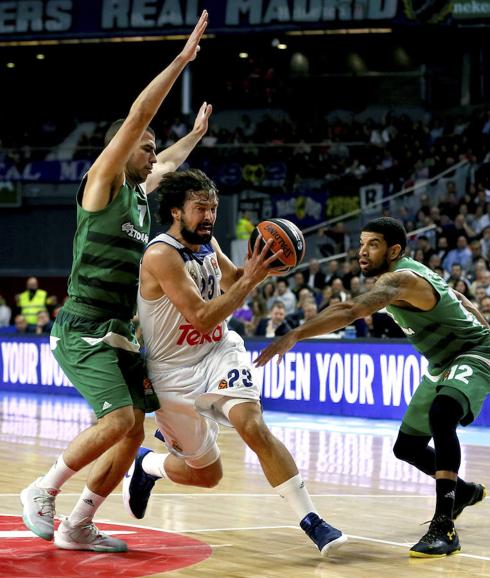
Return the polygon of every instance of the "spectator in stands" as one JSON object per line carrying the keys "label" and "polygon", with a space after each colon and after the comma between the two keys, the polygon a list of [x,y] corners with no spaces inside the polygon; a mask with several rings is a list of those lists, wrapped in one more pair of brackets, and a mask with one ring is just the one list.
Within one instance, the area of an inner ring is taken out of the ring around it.
{"label": "spectator in stands", "polygon": [[349,292],[352,298],[353,298],[357,296],[364,292],[364,290],[361,284],[361,280],[359,276],[357,275],[356,275],[351,278],[350,286],[350,290]]}
{"label": "spectator in stands", "polygon": [[417,237],[416,242],[416,248],[421,250],[423,254],[422,262],[427,265],[431,256],[435,253],[434,249],[431,245],[427,236],[425,234]]}
{"label": "spectator in stands", "polygon": [[308,264],[308,268],[305,272],[306,282],[309,287],[313,289],[317,289],[321,291],[325,285],[325,275],[322,271],[318,259],[311,259]]}
{"label": "spectator in stands", "polygon": [[318,311],[318,307],[316,303],[316,301],[310,299],[310,300],[305,301],[303,305],[303,317],[304,318],[300,319],[300,324],[302,324],[307,321],[311,319],[316,315]]}
{"label": "spectator in stands", "polygon": [[7,305],[5,300],[3,296],[0,293],[0,327],[7,327],[10,325],[11,313],[11,308]]}
{"label": "spectator in stands", "polygon": [[299,270],[294,273],[292,281],[293,283],[291,290],[294,294],[297,301],[301,290],[308,287],[306,283],[305,274],[303,270]]}
{"label": "spectator in stands", "polygon": [[342,302],[347,300],[349,294],[348,293],[343,283],[341,278],[337,278],[333,280],[331,285],[333,294],[337,296],[341,299]]}
{"label": "spectator in stands", "polygon": [[430,269],[434,271],[436,267],[441,267],[442,269],[441,265],[442,261],[440,256],[436,253],[433,253],[430,257],[428,261],[427,265]]}
{"label": "spectator in stands", "polygon": [[51,331],[53,323],[50,319],[49,315],[47,311],[40,311],[37,315],[37,320],[35,332],[38,335],[49,335]]}
{"label": "spectator in stands", "polygon": [[25,317],[27,324],[36,326],[37,322],[37,315],[39,311],[47,310],[47,302],[48,296],[46,291],[39,288],[39,283],[37,277],[28,277],[26,284],[26,290],[17,296],[16,301],[21,315]]}
{"label": "spectator in stands", "polygon": [[446,257],[450,249],[447,237],[443,235],[441,235],[438,239],[437,244],[436,253],[439,257],[442,263]]}
{"label": "spectator in stands", "polygon": [[240,216],[236,224],[235,229],[235,238],[238,240],[248,240],[255,226],[251,219],[249,211],[244,211]]}
{"label": "spectator in stands", "polygon": [[457,236],[465,236],[468,242],[476,236],[475,232],[468,223],[466,218],[464,214],[458,213],[454,219],[454,223],[455,231]]}
{"label": "spectator in stands", "polygon": [[271,279],[267,280],[260,286],[263,299],[264,299],[267,312],[272,306],[272,304],[275,300],[276,287],[276,283]]}
{"label": "spectator in stands", "polygon": [[296,308],[296,304],[297,300],[294,294],[289,287],[287,279],[283,278],[279,278],[276,283],[275,301],[279,301],[283,302],[286,310],[286,315],[292,314]]}
{"label": "spectator in stands", "polygon": [[488,321],[490,321],[490,295],[486,294],[486,295],[482,297],[481,301],[477,304],[479,309],[487,320]]}
{"label": "spectator in stands", "polygon": [[340,277],[339,264],[340,263],[336,260],[332,260],[327,262],[327,270],[324,281],[326,285],[331,285],[332,281],[335,279]]}
{"label": "spectator in stands", "polygon": [[467,272],[471,269],[473,255],[470,248],[468,246],[468,242],[466,236],[460,235],[457,240],[457,245],[455,249],[450,250],[443,262],[443,268],[450,271],[454,264],[459,264],[464,271]]}
{"label": "spectator in stands", "polygon": [[447,280],[448,285],[452,287],[454,287],[459,280],[464,277],[464,273],[462,268],[460,264],[458,263],[454,263],[451,268],[449,276]]}
{"label": "spectator in stands", "polygon": [[15,328],[15,332],[20,335],[36,333],[35,332],[36,325],[28,324],[26,319],[23,314],[16,315],[14,320]]}
{"label": "spectator in stands", "polygon": [[488,261],[490,258],[490,226],[486,226],[483,230],[483,232],[482,237],[480,241],[481,247],[481,253],[484,258]]}
{"label": "spectator in stands", "polygon": [[473,294],[472,294],[470,289],[470,285],[467,279],[463,278],[460,278],[455,284],[453,288],[464,296],[471,301],[474,299]]}
{"label": "spectator in stands", "polygon": [[283,302],[279,301],[275,301],[270,310],[269,317],[260,320],[257,326],[255,333],[256,336],[264,336],[268,338],[272,338],[276,336],[284,335],[286,333],[292,328],[286,319],[286,309]]}

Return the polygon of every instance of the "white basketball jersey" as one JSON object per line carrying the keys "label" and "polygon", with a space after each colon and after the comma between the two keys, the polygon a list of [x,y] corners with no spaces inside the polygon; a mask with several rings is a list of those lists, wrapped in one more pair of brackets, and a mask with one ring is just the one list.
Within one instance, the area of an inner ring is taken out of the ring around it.
{"label": "white basketball jersey", "polygon": [[[138,314],[142,330],[149,372],[170,370],[179,367],[188,367],[200,362],[224,337],[228,331],[226,322],[222,322],[213,331],[203,335],[191,325],[165,295],[154,301],[144,300],[138,289]],[[153,239],[148,246],[160,242],[172,246],[181,255],[186,269],[195,283],[203,299],[209,301],[220,295],[221,272],[216,254],[210,243],[201,245],[199,251],[194,253],[168,234],[161,234]]]}

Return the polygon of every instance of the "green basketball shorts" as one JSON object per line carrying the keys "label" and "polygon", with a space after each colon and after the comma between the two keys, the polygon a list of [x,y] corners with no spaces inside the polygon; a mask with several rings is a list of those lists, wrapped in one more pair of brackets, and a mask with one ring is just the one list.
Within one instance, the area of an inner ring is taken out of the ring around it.
{"label": "green basketball shorts", "polygon": [[490,360],[486,360],[482,355],[466,353],[454,360],[453,364],[438,376],[431,376],[425,375],[413,396],[403,418],[401,428],[402,432],[413,435],[432,435],[429,423],[429,410],[434,400],[437,395],[444,395],[452,397],[463,407],[464,416],[461,420],[461,425],[468,425],[479,415],[486,397],[490,392]]}
{"label": "green basketball shorts", "polygon": [[131,324],[115,319],[104,321],[93,321],[61,310],[52,328],[50,342],[53,355],[68,378],[90,405],[98,418],[122,407],[131,406],[146,412],[154,411],[159,408],[158,400],[149,381],[146,377],[143,359],[139,351],[139,346],[133,335]]}

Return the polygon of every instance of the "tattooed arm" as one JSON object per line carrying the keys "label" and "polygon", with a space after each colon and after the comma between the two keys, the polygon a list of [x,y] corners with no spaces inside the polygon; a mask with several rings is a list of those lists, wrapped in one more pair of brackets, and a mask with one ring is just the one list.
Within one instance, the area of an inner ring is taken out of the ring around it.
{"label": "tattooed arm", "polygon": [[417,287],[420,281],[430,288],[427,282],[409,272],[399,272],[395,273],[385,273],[379,278],[372,290],[344,303],[337,303],[326,308],[313,318],[272,343],[262,351],[255,361],[256,366],[263,366],[277,354],[280,362],[285,352],[292,348],[297,341],[336,331],[349,325],[356,320],[367,316],[394,302],[412,304],[413,298],[418,291]]}

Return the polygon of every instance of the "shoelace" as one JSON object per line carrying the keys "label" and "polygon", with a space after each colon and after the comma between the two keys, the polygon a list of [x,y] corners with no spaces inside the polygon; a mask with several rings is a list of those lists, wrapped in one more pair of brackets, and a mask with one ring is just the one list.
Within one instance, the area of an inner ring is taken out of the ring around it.
{"label": "shoelace", "polygon": [[39,512],[38,510],[39,515],[44,516],[48,515],[54,518],[55,510],[54,497],[49,495],[40,495],[34,497],[34,501],[39,505]]}
{"label": "shoelace", "polygon": [[100,536],[100,532],[93,522],[88,524],[80,526],[81,527],[76,529],[79,531],[77,533],[78,536],[82,535],[85,540],[92,542]]}
{"label": "shoelace", "polygon": [[438,524],[442,521],[438,519],[432,519],[434,520],[427,521],[422,524],[423,525],[430,523],[429,529],[426,534],[422,537],[420,541],[428,543],[436,540],[441,537],[442,531],[438,528]]}

